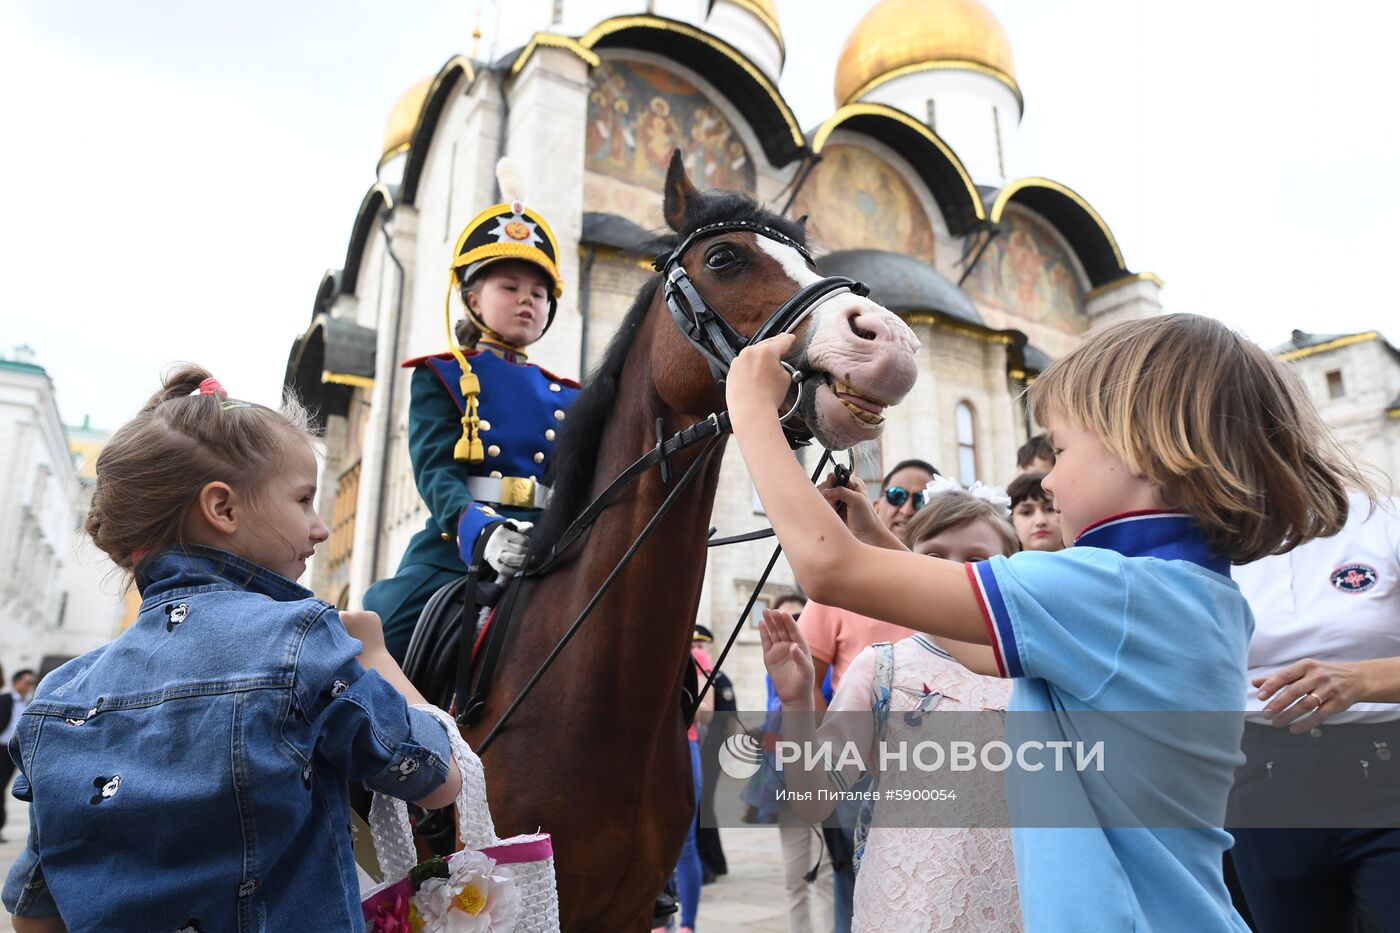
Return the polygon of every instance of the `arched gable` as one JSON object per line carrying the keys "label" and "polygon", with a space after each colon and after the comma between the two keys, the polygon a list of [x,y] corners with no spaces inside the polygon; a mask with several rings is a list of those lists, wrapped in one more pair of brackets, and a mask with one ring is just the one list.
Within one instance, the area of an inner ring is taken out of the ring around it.
{"label": "arched gable", "polygon": [[778,167],[786,165],[807,151],[806,143],[793,113],[772,82],[732,46],[688,24],[651,15],[618,16],[604,21],[578,39],[578,45],[589,50],[612,48],[647,51],[677,62],[702,75],[737,108],[751,126],[769,162]]}
{"label": "arched gable", "polygon": [[459,81],[464,80],[469,84],[475,79],[475,71],[469,59],[459,55],[448,60],[437,73],[425,99],[410,141],[399,197],[400,202],[414,204],[422,174],[426,165],[432,139],[447,103]]}
{"label": "arched gable", "polygon": [[864,134],[879,140],[895,151],[913,167],[928,188],[943,215],[950,232],[956,235],[966,235],[986,218],[984,206],[970,175],[950,147],[925,125],[894,108],[879,104],[862,104],[844,106],[821,124],[813,133],[810,146],[813,153],[819,155],[827,146],[831,136],[838,128]]}
{"label": "arched gable", "polygon": [[313,307],[313,320],[319,315],[329,313],[330,309],[336,298],[341,292],[343,276],[343,271],[339,269],[328,269],[323,275],[322,280],[317,290],[315,301]]}
{"label": "arched gable", "polygon": [[1042,217],[1056,229],[1070,245],[1083,268],[1091,287],[1097,287],[1122,278],[1129,274],[1116,240],[1103,218],[1085,199],[1068,187],[1046,178],[1028,177],[1010,183],[995,193],[987,213],[988,219],[995,223],[1001,223],[1008,205],[1014,203],[1024,206]]}
{"label": "arched gable", "polygon": [[355,295],[362,259],[370,236],[379,218],[380,212],[392,209],[394,202],[393,194],[383,183],[376,183],[368,189],[362,200],[356,215],[340,279],[340,292]]}
{"label": "arched gable", "polygon": [[1049,220],[1019,204],[1002,212],[996,235],[987,244],[964,284],[968,293],[984,307],[996,310],[996,320],[1007,314],[1012,319],[1043,325],[1061,333],[1077,335],[1088,325],[1083,313],[1086,276],[1071,243]]}
{"label": "arched gable", "polygon": [[825,145],[821,157],[804,180],[788,213],[794,216],[808,215],[807,229],[811,243],[820,249],[833,251],[869,249],[905,254],[930,265],[935,261],[937,206],[921,188],[919,177],[901,163],[905,161],[876,141],[849,134]]}
{"label": "arched gable", "polygon": [[653,61],[609,57],[591,71],[585,142],[585,168],[639,186],[649,193],[662,189],[674,149],[681,148],[690,176],[699,187],[754,192],[758,174],[743,133],[716,99],[718,92],[709,92],[680,73],[682,67],[668,59]]}

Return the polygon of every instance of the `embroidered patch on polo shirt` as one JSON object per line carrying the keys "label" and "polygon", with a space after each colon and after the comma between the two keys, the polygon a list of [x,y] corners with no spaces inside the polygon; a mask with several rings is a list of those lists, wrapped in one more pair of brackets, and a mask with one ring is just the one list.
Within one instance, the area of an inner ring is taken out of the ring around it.
{"label": "embroidered patch on polo shirt", "polygon": [[1331,583],[1337,590],[1347,593],[1360,593],[1370,589],[1376,584],[1378,576],[1375,568],[1367,564],[1361,563],[1348,563],[1338,567],[1332,571],[1329,578]]}

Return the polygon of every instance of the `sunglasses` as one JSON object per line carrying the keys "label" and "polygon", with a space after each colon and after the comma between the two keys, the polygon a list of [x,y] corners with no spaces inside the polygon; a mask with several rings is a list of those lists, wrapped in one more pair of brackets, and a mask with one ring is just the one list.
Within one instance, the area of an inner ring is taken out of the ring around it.
{"label": "sunglasses", "polygon": [[[897,509],[903,507],[910,498],[911,494],[907,489],[899,486],[890,486],[884,490],[883,497],[890,506]],[[928,501],[927,491],[921,489],[912,493],[913,507],[916,511],[922,508]]]}

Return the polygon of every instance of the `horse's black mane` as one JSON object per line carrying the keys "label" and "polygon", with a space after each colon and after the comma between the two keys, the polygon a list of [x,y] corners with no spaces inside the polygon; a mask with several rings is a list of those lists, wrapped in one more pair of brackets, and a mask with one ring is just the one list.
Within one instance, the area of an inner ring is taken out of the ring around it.
{"label": "horse's black mane", "polygon": [[[585,379],[584,388],[570,408],[544,480],[553,488],[550,504],[531,535],[532,543],[531,565],[541,561],[577,515],[588,505],[604,427],[616,406],[623,368],[640,326],[660,284],[659,274],[647,280],[613,337],[601,361]],[[689,197],[682,232],[659,235],[638,253],[650,258],[667,255],[686,236],[700,227],[723,221],[744,220],[765,225],[805,245],[804,225],[763,208],[749,195],[727,191],[712,191]]]}

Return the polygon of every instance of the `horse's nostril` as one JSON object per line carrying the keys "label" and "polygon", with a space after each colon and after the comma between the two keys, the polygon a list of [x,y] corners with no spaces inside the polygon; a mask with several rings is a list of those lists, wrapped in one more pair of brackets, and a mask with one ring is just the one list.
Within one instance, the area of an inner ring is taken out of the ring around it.
{"label": "horse's nostril", "polygon": [[874,332],[861,328],[856,322],[856,316],[852,315],[848,320],[848,324],[852,333],[862,340],[875,340],[878,335]]}

